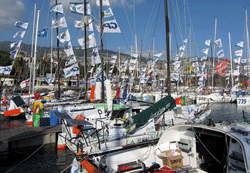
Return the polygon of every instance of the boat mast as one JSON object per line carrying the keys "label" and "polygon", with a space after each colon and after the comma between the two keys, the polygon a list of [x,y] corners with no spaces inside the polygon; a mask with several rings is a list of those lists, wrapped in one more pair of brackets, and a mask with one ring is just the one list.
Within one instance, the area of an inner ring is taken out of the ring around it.
{"label": "boat mast", "polygon": [[84,47],[84,51],[85,67],[85,73],[84,71],[85,75],[85,100],[88,100],[88,93],[87,78],[87,30],[86,32],[87,28],[87,13],[86,0],[84,0],[84,44],[85,42]]}
{"label": "boat mast", "polygon": [[100,54],[101,58],[100,56],[101,60],[101,67],[102,71],[101,69],[102,79],[102,92],[101,99],[103,103],[104,101],[104,70],[103,55],[103,37],[102,39],[103,35],[103,31],[102,20],[102,0],[99,0],[100,6],[99,12],[100,24],[100,42],[101,50]]}
{"label": "boat mast", "polygon": [[[56,30],[57,36],[57,70],[56,74],[57,72],[58,82],[58,89],[56,93],[55,91],[55,96],[56,100],[58,98],[60,98],[60,78],[59,71],[60,67],[59,62],[59,40],[58,35],[59,37],[59,30],[57,26]],[[58,12],[56,12],[56,20],[58,20]],[[57,4],[57,0],[56,0],[56,4]]]}
{"label": "boat mast", "polygon": [[248,77],[248,87],[249,85],[249,77],[250,79],[249,72],[249,65],[250,59],[249,44],[249,36],[248,25],[247,10],[246,8],[246,29],[247,43],[247,67],[248,73],[247,71]]}
{"label": "boat mast", "polygon": [[232,84],[231,82],[232,88],[234,84],[233,81],[233,69],[232,62],[233,64],[232,59],[232,55],[231,44],[231,40],[230,31],[229,34],[229,51],[230,55],[231,67],[231,80]]}
{"label": "boat mast", "polygon": [[215,56],[215,45],[216,37],[217,23],[217,18],[215,18],[215,28],[214,41],[214,47],[213,52],[214,50],[213,55],[213,69],[212,73],[213,71],[212,76],[212,90],[213,92],[214,80],[214,70]]}
{"label": "boat mast", "polygon": [[168,0],[164,0],[165,4],[164,2],[165,6],[165,17],[166,33],[166,43],[167,59],[167,85],[168,95],[171,96],[171,88],[170,73],[170,47],[169,36],[170,32],[169,25],[168,8]]}
{"label": "boat mast", "polygon": [[37,15],[36,27],[35,38],[35,46],[34,55],[34,59],[33,63],[34,61],[33,66],[33,78],[32,89],[34,95],[34,87],[36,75],[36,66],[35,68],[36,63],[37,49],[37,42],[38,32],[39,22],[39,18],[40,10],[38,10]]}
{"label": "boat mast", "polygon": [[[52,78],[52,70],[53,62],[52,64],[53,58],[53,28],[51,25],[51,65],[50,74],[50,78]],[[52,16],[52,20],[53,22],[53,18]]]}
{"label": "boat mast", "polygon": [[33,57],[34,51],[33,53],[34,47],[33,48],[34,40],[35,26],[36,11],[36,5],[37,5],[35,2],[34,11],[33,26],[32,38],[31,53],[31,62],[29,63],[30,65],[30,69],[31,67],[30,71],[30,75],[29,88],[29,93],[31,93],[31,89],[32,89],[32,94],[34,94],[34,92],[33,88],[31,88],[32,78],[32,73],[34,69],[33,66],[33,61],[34,61]]}

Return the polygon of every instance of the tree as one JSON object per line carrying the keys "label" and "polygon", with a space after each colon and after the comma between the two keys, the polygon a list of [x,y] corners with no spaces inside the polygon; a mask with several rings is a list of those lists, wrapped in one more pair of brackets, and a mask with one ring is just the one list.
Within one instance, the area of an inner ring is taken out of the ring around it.
{"label": "tree", "polygon": [[10,54],[6,51],[2,50],[0,50],[0,66],[8,66],[12,64],[13,60],[13,59],[10,58]]}
{"label": "tree", "polygon": [[22,56],[20,57],[16,57],[13,65],[12,73],[17,74],[17,81],[19,84],[20,77],[23,71],[23,67],[25,67],[25,63]]}

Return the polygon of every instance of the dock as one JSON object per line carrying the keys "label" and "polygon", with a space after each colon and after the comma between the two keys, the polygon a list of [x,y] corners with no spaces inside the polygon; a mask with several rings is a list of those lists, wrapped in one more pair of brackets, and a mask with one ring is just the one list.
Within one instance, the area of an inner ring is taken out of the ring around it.
{"label": "dock", "polygon": [[57,134],[61,132],[62,130],[61,125],[56,125],[56,126],[36,127],[27,127],[27,126],[4,129],[0,131],[0,152],[9,151],[13,149],[21,148],[24,147],[35,146],[44,144],[55,143],[57,142]]}

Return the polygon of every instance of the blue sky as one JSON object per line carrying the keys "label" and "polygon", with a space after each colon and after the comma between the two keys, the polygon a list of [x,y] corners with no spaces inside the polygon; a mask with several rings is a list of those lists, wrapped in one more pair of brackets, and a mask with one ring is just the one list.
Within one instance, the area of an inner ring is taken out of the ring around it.
{"label": "blue sky", "polygon": [[[203,56],[202,49],[208,48],[204,42],[208,39],[214,39],[215,19],[217,17],[217,30],[216,39],[221,38],[225,56],[225,58],[229,58],[229,45],[228,32],[231,31],[232,53],[239,49],[234,45],[240,41],[244,41],[244,47],[243,56],[246,56],[245,10],[245,8],[249,10],[248,15],[250,12],[250,2],[249,0],[168,0],[169,10],[170,28],[172,36],[171,44],[172,48],[172,57],[177,53],[176,47],[182,46],[182,39],[188,38],[188,56],[190,51],[189,42],[189,31],[191,27],[191,47],[192,57],[196,55],[200,58]],[[155,53],[166,51],[164,0],[110,0],[112,10],[121,30],[122,34],[104,34],[103,41],[104,45],[104,49],[108,49],[117,51],[119,46],[122,53],[129,53],[131,49],[135,54],[135,45],[134,36],[137,35],[137,43],[138,51],[141,51],[141,42],[143,41],[143,54],[148,56],[148,52],[153,49],[153,36],[155,39],[154,47]],[[22,41],[27,44],[31,43],[34,2],[37,2],[37,9],[41,10],[40,15],[39,30],[51,27],[51,17],[55,18],[55,14],[49,14],[49,10],[56,0],[42,0],[36,1],[34,0],[1,0],[0,5],[0,19],[1,23],[0,28],[0,41],[10,41],[15,42],[21,40],[13,37],[14,34],[22,29],[14,27],[15,21],[29,21],[29,26],[25,36]],[[75,20],[81,20],[83,16],[71,13],[68,6],[70,2],[83,2],[83,0],[58,0],[58,2],[62,2],[65,14],[58,17],[64,17],[65,15],[72,41],[73,46],[79,46],[76,39],[83,36],[83,31],[73,27]],[[95,0],[90,0],[93,18],[98,22],[99,10],[95,4]],[[50,32],[47,38],[38,38],[38,45],[50,47]],[[99,34],[95,29],[95,36],[97,40],[97,44],[99,44]],[[54,36],[53,42],[56,43],[55,30],[54,28]],[[221,48],[216,47],[215,52],[218,52]],[[196,43],[196,50],[194,47],[194,36]],[[179,23],[181,26],[181,33],[179,27]],[[108,7],[103,7],[104,11]],[[178,11],[177,8],[176,1],[178,4]],[[64,45],[62,42],[60,46]]]}

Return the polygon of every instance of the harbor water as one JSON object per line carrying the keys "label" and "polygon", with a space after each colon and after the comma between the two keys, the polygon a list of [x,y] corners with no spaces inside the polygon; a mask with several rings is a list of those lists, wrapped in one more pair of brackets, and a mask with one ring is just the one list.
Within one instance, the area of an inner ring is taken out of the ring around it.
{"label": "harbor water", "polygon": [[[0,158],[0,168],[1,172],[18,172],[22,173],[35,172],[47,172],[45,173],[54,172],[70,172],[70,166],[74,158],[74,154],[68,149],[62,152],[57,152],[56,144],[48,144],[39,146],[20,149],[16,150],[12,150],[11,153],[1,153]],[[210,118],[215,122],[220,122],[224,121],[231,122],[242,122],[246,120],[250,122],[250,107],[239,107],[234,103],[220,103],[216,104],[211,104],[212,112]],[[25,126],[27,124],[25,118],[21,119],[19,118],[11,119],[0,116],[0,130],[3,130],[7,128],[17,128],[21,126]],[[36,152],[34,151],[39,150]]]}

